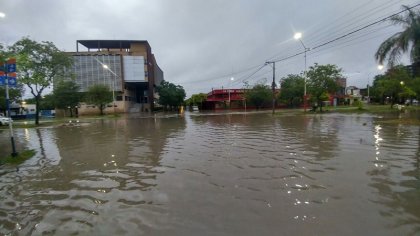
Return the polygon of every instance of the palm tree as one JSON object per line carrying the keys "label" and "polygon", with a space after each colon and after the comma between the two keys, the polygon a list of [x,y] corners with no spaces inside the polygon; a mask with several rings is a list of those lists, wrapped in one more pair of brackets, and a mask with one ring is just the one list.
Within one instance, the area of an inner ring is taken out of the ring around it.
{"label": "palm tree", "polygon": [[402,16],[397,14],[389,19],[396,25],[402,25],[404,30],[393,35],[384,41],[380,46],[375,54],[376,60],[382,65],[384,61],[388,57],[388,62],[390,67],[394,66],[398,61],[402,53],[410,52],[410,61],[418,67],[420,63],[420,11],[415,11],[407,6],[402,6],[407,12],[407,14]]}

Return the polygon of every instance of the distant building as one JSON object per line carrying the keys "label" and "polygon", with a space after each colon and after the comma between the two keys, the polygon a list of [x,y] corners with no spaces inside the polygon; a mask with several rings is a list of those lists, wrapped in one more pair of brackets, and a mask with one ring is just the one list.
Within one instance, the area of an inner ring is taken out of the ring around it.
{"label": "distant building", "polygon": [[[246,89],[212,89],[212,91],[208,93],[205,103],[203,105],[203,109],[212,110],[218,110],[231,109],[240,110],[250,108],[252,109],[255,108],[253,105],[246,103],[245,95]],[[263,108],[272,108],[272,103],[271,99],[268,103],[263,105]],[[276,89],[275,92],[277,95],[280,91],[280,89]],[[277,103],[275,107],[279,107]]]}
{"label": "distant building", "polygon": [[[115,93],[115,108],[111,103],[104,112],[132,112],[149,111],[154,110],[155,100],[158,96],[156,93],[156,88],[164,79],[163,72],[158,65],[148,42],[143,40],[78,40],[76,44],[76,52],[70,52],[74,59],[74,63],[72,71],[75,76],[75,81],[80,87],[81,92],[86,92],[92,85],[102,84],[108,86]],[[79,109],[79,114],[85,114],[91,112],[96,112],[97,108],[84,104]],[[79,50],[80,45],[87,49],[84,51]]]}
{"label": "distant building", "polygon": [[346,99],[348,104],[351,105],[356,101],[361,101],[362,99],[362,95],[360,89],[355,86],[350,86],[346,88]]}
{"label": "distant building", "polygon": [[205,104],[205,109],[209,109],[214,110],[231,108],[229,109],[241,109],[245,107],[245,96],[244,98],[245,89],[212,89],[212,91],[207,94],[207,98]]}

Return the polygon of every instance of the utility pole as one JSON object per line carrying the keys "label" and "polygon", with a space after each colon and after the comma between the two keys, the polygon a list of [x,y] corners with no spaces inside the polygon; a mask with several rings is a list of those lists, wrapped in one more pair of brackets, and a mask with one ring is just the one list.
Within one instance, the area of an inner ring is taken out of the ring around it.
{"label": "utility pole", "polygon": [[16,69],[15,63],[16,65],[15,59],[9,59],[10,63],[6,62],[4,62],[4,67],[5,76],[6,96],[6,104],[7,116],[9,119],[9,125],[10,137],[12,149],[12,154],[11,152],[12,157],[14,157],[18,156],[15,145],[13,128],[10,107],[9,88],[9,80],[13,80],[8,76],[9,71],[15,73]]}
{"label": "utility pole", "polygon": [[272,113],[274,116],[275,110],[275,89],[276,85],[275,80],[275,61],[268,61],[264,63],[267,64],[273,64],[273,73],[272,90]]}

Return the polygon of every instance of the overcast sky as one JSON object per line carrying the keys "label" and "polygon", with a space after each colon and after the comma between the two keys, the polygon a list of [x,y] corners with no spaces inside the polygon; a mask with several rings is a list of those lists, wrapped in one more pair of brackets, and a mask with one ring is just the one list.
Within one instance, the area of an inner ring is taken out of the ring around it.
{"label": "overcast sky", "polygon": [[[419,2],[415,0],[293,0],[123,0],[35,0],[0,0],[0,12],[6,13],[6,17],[0,20],[0,42],[9,45],[26,35],[37,41],[50,41],[64,51],[76,51],[76,40],[89,39],[147,40],[150,44],[160,67],[164,70],[165,80],[184,86],[188,96],[194,93],[203,92],[207,93],[213,88],[241,88],[245,80],[251,85],[257,82],[271,84],[272,76],[272,68],[268,65],[257,71],[267,60],[279,60],[303,51],[303,47],[300,42],[293,39],[294,32],[302,32],[302,39],[306,47],[311,48],[348,33],[401,10],[401,5],[413,5]],[[335,64],[343,69],[343,73],[348,79],[347,85],[365,87],[369,80],[378,72],[374,58],[374,53],[382,41],[401,29],[386,23],[381,23],[335,42],[308,52],[307,59],[308,67],[314,63],[325,64]],[[300,55],[290,59],[276,62],[276,84],[287,74],[298,74],[304,70],[304,56]]]}

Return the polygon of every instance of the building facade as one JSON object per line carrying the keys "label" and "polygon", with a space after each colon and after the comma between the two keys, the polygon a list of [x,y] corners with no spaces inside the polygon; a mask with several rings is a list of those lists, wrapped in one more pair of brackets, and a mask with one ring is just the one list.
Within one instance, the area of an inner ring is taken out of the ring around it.
{"label": "building facade", "polygon": [[[113,93],[114,97],[114,102],[105,109],[105,112],[116,112],[120,113],[135,112],[145,112],[153,110],[158,96],[156,92],[156,87],[163,81],[164,77],[163,72],[158,65],[148,42],[136,40],[78,40],[76,44],[76,52],[70,52],[74,60],[74,64],[71,70],[75,78],[75,82],[79,85],[81,92],[86,92],[91,86],[99,84],[108,86]],[[82,104],[79,108],[79,114],[85,114],[97,112],[98,109],[88,104]]]}

